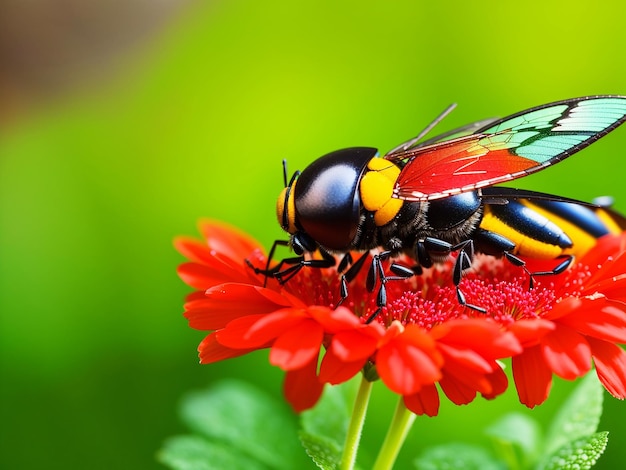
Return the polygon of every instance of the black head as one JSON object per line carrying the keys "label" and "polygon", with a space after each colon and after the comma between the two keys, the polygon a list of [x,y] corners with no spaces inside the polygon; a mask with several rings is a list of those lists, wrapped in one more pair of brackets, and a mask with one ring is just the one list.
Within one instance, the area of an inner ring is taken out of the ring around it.
{"label": "black head", "polygon": [[324,248],[341,251],[347,250],[356,236],[359,223],[361,204],[359,190],[359,183],[368,163],[377,153],[377,149],[366,147],[354,147],[336,151],[321,157],[304,169],[301,174],[284,189],[278,200],[277,209],[278,219],[284,229],[293,235],[306,238],[304,233]]}

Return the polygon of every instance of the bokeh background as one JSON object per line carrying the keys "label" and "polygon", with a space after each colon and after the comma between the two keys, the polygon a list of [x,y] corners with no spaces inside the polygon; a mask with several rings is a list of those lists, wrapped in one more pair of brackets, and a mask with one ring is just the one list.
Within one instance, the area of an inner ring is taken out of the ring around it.
{"label": "bokeh background", "polygon": [[[282,185],[281,160],[286,157],[292,170],[333,149],[357,145],[376,146],[384,151],[414,135],[452,101],[460,106],[437,130],[441,131],[489,116],[503,115],[559,99],[601,93],[626,94],[625,2],[469,2],[378,2],[198,1],[17,0],[0,3],[0,467],[8,469],[58,468],[125,469],[161,468],[154,455],[166,437],[185,431],[176,414],[177,403],[186,390],[203,387],[222,377],[241,377],[280,397],[282,374],[268,365],[264,352],[212,366],[198,366],[195,349],[204,334],[189,329],[181,313],[186,288],[174,273],[181,259],[170,243],[176,234],[196,234],[196,221],[203,216],[228,221],[253,234],[267,246],[282,235],[274,216],[274,200]],[[626,211],[625,167],[626,129],[620,129],[573,158],[515,185],[585,199],[611,193],[618,209]],[[572,385],[557,381],[550,401],[531,413],[520,405],[513,393],[492,402],[479,401],[463,408],[444,405],[438,419],[418,419],[397,467],[404,468],[420,447],[451,441],[487,442],[479,431],[506,411],[520,411],[547,422]],[[611,431],[608,449],[597,468],[618,468],[626,459],[626,404],[608,397],[600,429]],[[377,386],[364,437],[365,452],[376,453],[395,404],[393,397]]]}

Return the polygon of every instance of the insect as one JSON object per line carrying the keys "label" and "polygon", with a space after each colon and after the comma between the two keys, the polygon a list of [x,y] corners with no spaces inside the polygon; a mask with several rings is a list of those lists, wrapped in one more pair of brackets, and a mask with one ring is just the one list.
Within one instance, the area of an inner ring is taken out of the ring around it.
{"label": "insect", "polygon": [[[476,252],[504,258],[527,271],[532,289],[535,276],[560,274],[570,265],[574,257],[588,251],[600,236],[626,229],[626,219],[608,208],[545,193],[494,186],[544,169],[572,155],[613,130],[626,120],[626,96],[603,95],[564,100],[540,106],[503,118],[476,122],[427,140],[421,140],[452,108],[445,111],[417,136],[379,157],[377,148],[353,147],[336,151],[321,157],[287,181],[287,171],[284,165],[285,186],[277,202],[277,216],[282,228],[290,234],[290,241],[277,240],[273,245],[265,269],[254,268],[256,272],[286,282],[303,267],[331,267],[337,263],[335,255],[340,255],[338,270],[341,274],[340,303],[347,299],[349,283],[368,261],[367,289],[373,292],[377,285],[377,312],[367,320],[372,320],[386,303],[386,282],[409,278],[457,253],[452,275],[458,302],[464,306],[484,313],[484,307],[467,303],[460,286],[464,272],[470,268]],[[555,260],[554,268],[532,273],[526,266],[526,258]],[[278,245],[289,245],[297,255],[271,266],[271,260]],[[401,253],[415,261],[415,266],[404,266],[392,260]],[[350,252],[363,252],[354,261]],[[382,265],[389,259],[389,275]]]}

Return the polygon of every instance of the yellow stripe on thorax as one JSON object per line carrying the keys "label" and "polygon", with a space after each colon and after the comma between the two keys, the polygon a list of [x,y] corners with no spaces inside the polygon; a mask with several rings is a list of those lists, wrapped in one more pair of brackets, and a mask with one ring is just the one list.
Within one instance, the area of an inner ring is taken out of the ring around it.
{"label": "yellow stripe on thorax", "polygon": [[398,213],[402,207],[403,201],[392,197],[394,185],[400,173],[400,168],[388,160],[381,158],[374,158],[369,161],[366,172],[362,178],[360,184],[360,194],[363,205],[368,211],[374,212],[374,220],[377,226],[381,226],[390,222]]}

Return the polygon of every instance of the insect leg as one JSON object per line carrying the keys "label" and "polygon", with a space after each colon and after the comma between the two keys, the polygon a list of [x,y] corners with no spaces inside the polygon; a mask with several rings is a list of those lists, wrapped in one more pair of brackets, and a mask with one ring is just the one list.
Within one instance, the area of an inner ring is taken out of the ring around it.
{"label": "insect leg", "polygon": [[[340,299],[336,306],[337,307],[343,303],[348,296],[348,283],[354,279],[358,274],[360,272],[369,253],[365,251],[352,265],[352,258],[349,252],[347,252],[339,263],[338,272],[343,272],[340,281]],[[345,270],[350,265],[350,267],[346,272]]]}
{"label": "insect leg", "polygon": [[478,249],[483,253],[499,257],[502,256],[514,265],[520,267],[526,272],[529,277],[529,288],[533,290],[535,282],[534,278],[538,276],[557,275],[563,273],[575,258],[571,255],[565,255],[558,258],[563,260],[551,270],[545,271],[530,272],[526,265],[525,261],[512,253],[516,245],[512,241],[505,237],[494,232],[482,229],[479,229],[474,236]]}
{"label": "insect leg", "polygon": [[563,260],[551,270],[545,271],[530,272],[526,266],[525,261],[511,253],[505,252],[504,255],[507,260],[516,266],[521,267],[526,272],[529,277],[529,289],[533,289],[535,284],[534,278],[538,276],[558,275],[565,271],[574,260],[574,255],[565,255],[558,258]]}
{"label": "insect leg", "polygon": [[460,288],[460,283],[465,272],[466,271],[471,268],[474,257],[474,241],[470,239],[452,247],[452,251],[459,251],[453,269],[453,282],[455,286],[457,298],[460,305],[482,313],[486,313],[486,309],[476,305],[467,303],[465,296]]}
{"label": "insect leg", "polygon": [[474,257],[474,243],[472,239],[461,242],[456,245],[453,245],[443,240],[432,237],[427,237],[423,240],[419,240],[416,245],[416,256],[421,266],[427,267],[431,267],[434,262],[443,262],[453,251],[457,251],[458,255],[453,267],[453,282],[455,287],[457,299],[460,305],[482,313],[487,312],[484,308],[467,302],[464,294],[460,288],[460,284],[465,271],[471,268]]}
{"label": "insect leg", "polygon": [[265,277],[264,287],[266,286],[268,277],[273,277],[276,272],[280,271],[284,264],[291,264],[298,263],[302,257],[290,258],[284,259],[279,262],[274,268],[270,269],[271,262],[274,256],[277,246],[288,246],[289,242],[286,240],[275,240],[273,243],[268,255],[266,264],[265,269],[261,269],[253,265],[249,259],[245,259],[246,264],[252,269],[254,270],[255,274],[263,274]]}
{"label": "insect leg", "polygon": [[[267,267],[264,269],[254,266],[250,260],[246,259],[246,263],[255,273],[264,275],[266,278],[264,287],[267,281],[267,278],[275,278],[282,282],[281,280],[286,276],[291,274],[290,278],[308,262],[304,258],[304,256],[296,256],[298,257],[284,258],[272,268]],[[283,269],[284,265],[289,265],[289,267]]]}
{"label": "insect leg", "polygon": [[367,318],[366,323],[370,323],[378,316],[387,303],[387,293],[386,286],[387,282],[397,280],[405,280],[419,273],[420,269],[413,269],[394,262],[389,267],[390,271],[395,275],[389,276],[385,274],[382,262],[390,258],[393,252],[388,250],[372,256],[372,261],[369,269],[366,284],[367,291],[373,292],[379,279],[380,285],[377,294],[376,302],[377,308],[375,312]]}
{"label": "insect leg", "polygon": [[390,271],[396,275],[390,276],[386,275],[383,268],[382,262],[388,259],[392,255],[392,251],[384,251],[372,257],[372,261],[368,275],[366,286],[371,293],[374,289],[378,278],[380,279],[380,285],[377,300],[377,306],[382,307],[386,305],[386,283],[390,281],[407,279],[417,274],[417,272],[411,268],[402,265],[394,262],[389,267]]}
{"label": "insect leg", "polygon": [[[265,269],[262,269],[255,266],[247,259],[245,260],[248,266],[257,274],[261,274],[266,276],[266,284],[268,278],[273,278],[278,279],[279,283],[284,284],[297,274],[303,267],[322,268],[326,268],[334,266],[336,262],[335,258],[325,250],[319,248],[318,250],[323,259],[305,259],[304,255],[293,257],[283,259],[274,266],[270,267],[271,261],[274,255],[277,246],[289,246],[289,242],[282,240],[275,240],[269,253]],[[284,269],[282,269],[286,265],[290,266]]]}
{"label": "insect leg", "polygon": [[320,248],[319,251],[323,259],[305,259],[303,255],[299,257],[283,260],[279,265],[284,261],[288,264],[293,261],[297,261],[298,263],[284,270],[275,272],[272,276],[278,280],[280,284],[284,284],[297,274],[302,268],[307,267],[319,269],[333,267],[336,263],[335,258],[328,252]]}

